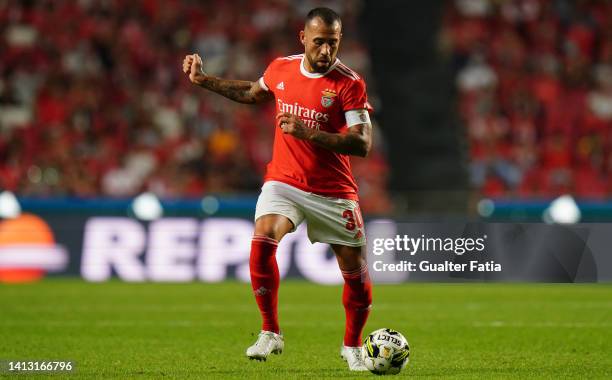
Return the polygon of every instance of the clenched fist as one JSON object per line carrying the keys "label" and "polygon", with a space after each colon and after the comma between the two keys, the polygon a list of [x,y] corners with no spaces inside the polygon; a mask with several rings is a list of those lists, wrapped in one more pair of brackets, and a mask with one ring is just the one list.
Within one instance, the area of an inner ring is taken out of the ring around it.
{"label": "clenched fist", "polygon": [[314,132],[313,130],[304,125],[304,123],[299,117],[295,115],[290,113],[285,112],[283,113],[278,113],[276,117],[278,124],[285,134],[289,134],[299,139],[307,140],[311,137]]}
{"label": "clenched fist", "polygon": [[208,75],[203,71],[203,62],[201,58],[198,54],[192,54],[190,55],[186,55],[183,61],[183,72],[189,75],[189,80],[193,83],[198,85],[202,83],[203,79]]}

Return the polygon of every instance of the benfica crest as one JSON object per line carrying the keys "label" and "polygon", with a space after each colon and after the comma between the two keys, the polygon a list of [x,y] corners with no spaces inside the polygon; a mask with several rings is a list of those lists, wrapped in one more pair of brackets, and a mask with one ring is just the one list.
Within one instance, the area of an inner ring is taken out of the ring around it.
{"label": "benfica crest", "polygon": [[330,89],[326,89],[322,91],[321,103],[325,108],[332,106],[334,102],[337,95],[335,91]]}

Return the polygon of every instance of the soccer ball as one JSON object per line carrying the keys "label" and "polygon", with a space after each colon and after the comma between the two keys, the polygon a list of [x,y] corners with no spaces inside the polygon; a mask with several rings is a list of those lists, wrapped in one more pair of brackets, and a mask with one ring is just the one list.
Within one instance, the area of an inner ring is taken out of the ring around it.
{"label": "soccer ball", "polygon": [[400,332],[386,328],[373,331],[365,340],[362,348],[365,365],[373,374],[398,374],[407,364],[409,360],[409,346],[408,342]]}

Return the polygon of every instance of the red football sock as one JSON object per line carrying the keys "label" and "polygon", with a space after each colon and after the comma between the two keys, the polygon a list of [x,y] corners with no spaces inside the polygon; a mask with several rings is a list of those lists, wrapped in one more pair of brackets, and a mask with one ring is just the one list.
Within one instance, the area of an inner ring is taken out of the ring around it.
{"label": "red football sock", "polygon": [[342,275],[345,281],[342,298],[346,316],[344,345],[350,347],[357,347],[362,345],[362,332],[368,318],[372,301],[372,287],[368,272],[367,264],[365,262],[360,269],[352,271],[342,271]]}
{"label": "red football sock", "polygon": [[280,333],[277,308],[278,296],[278,291],[280,279],[278,267],[275,256],[276,250],[278,245],[277,241],[266,236],[259,235],[255,235],[252,239],[250,258],[249,263],[250,267],[251,283],[262,318],[262,330]]}

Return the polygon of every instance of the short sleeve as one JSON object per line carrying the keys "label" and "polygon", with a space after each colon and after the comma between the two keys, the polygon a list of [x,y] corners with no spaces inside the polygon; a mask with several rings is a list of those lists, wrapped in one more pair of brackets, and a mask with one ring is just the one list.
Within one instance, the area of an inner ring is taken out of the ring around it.
{"label": "short sleeve", "polygon": [[365,109],[372,113],[373,109],[367,99],[366,86],[364,81],[360,79],[357,80],[351,80],[347,85],[343,92],[342,101],[342,110],[346,112],[346,111],[358,109]]}
{"label": "short sleeve", "polygon": [[272,77],[274,72],[274,67],[276,60],[273,60],[268,66],[259,80],[259,83],[261,87],[265,90],[270,92],[272,91],[269,85],[274,82],[273,81]]}

